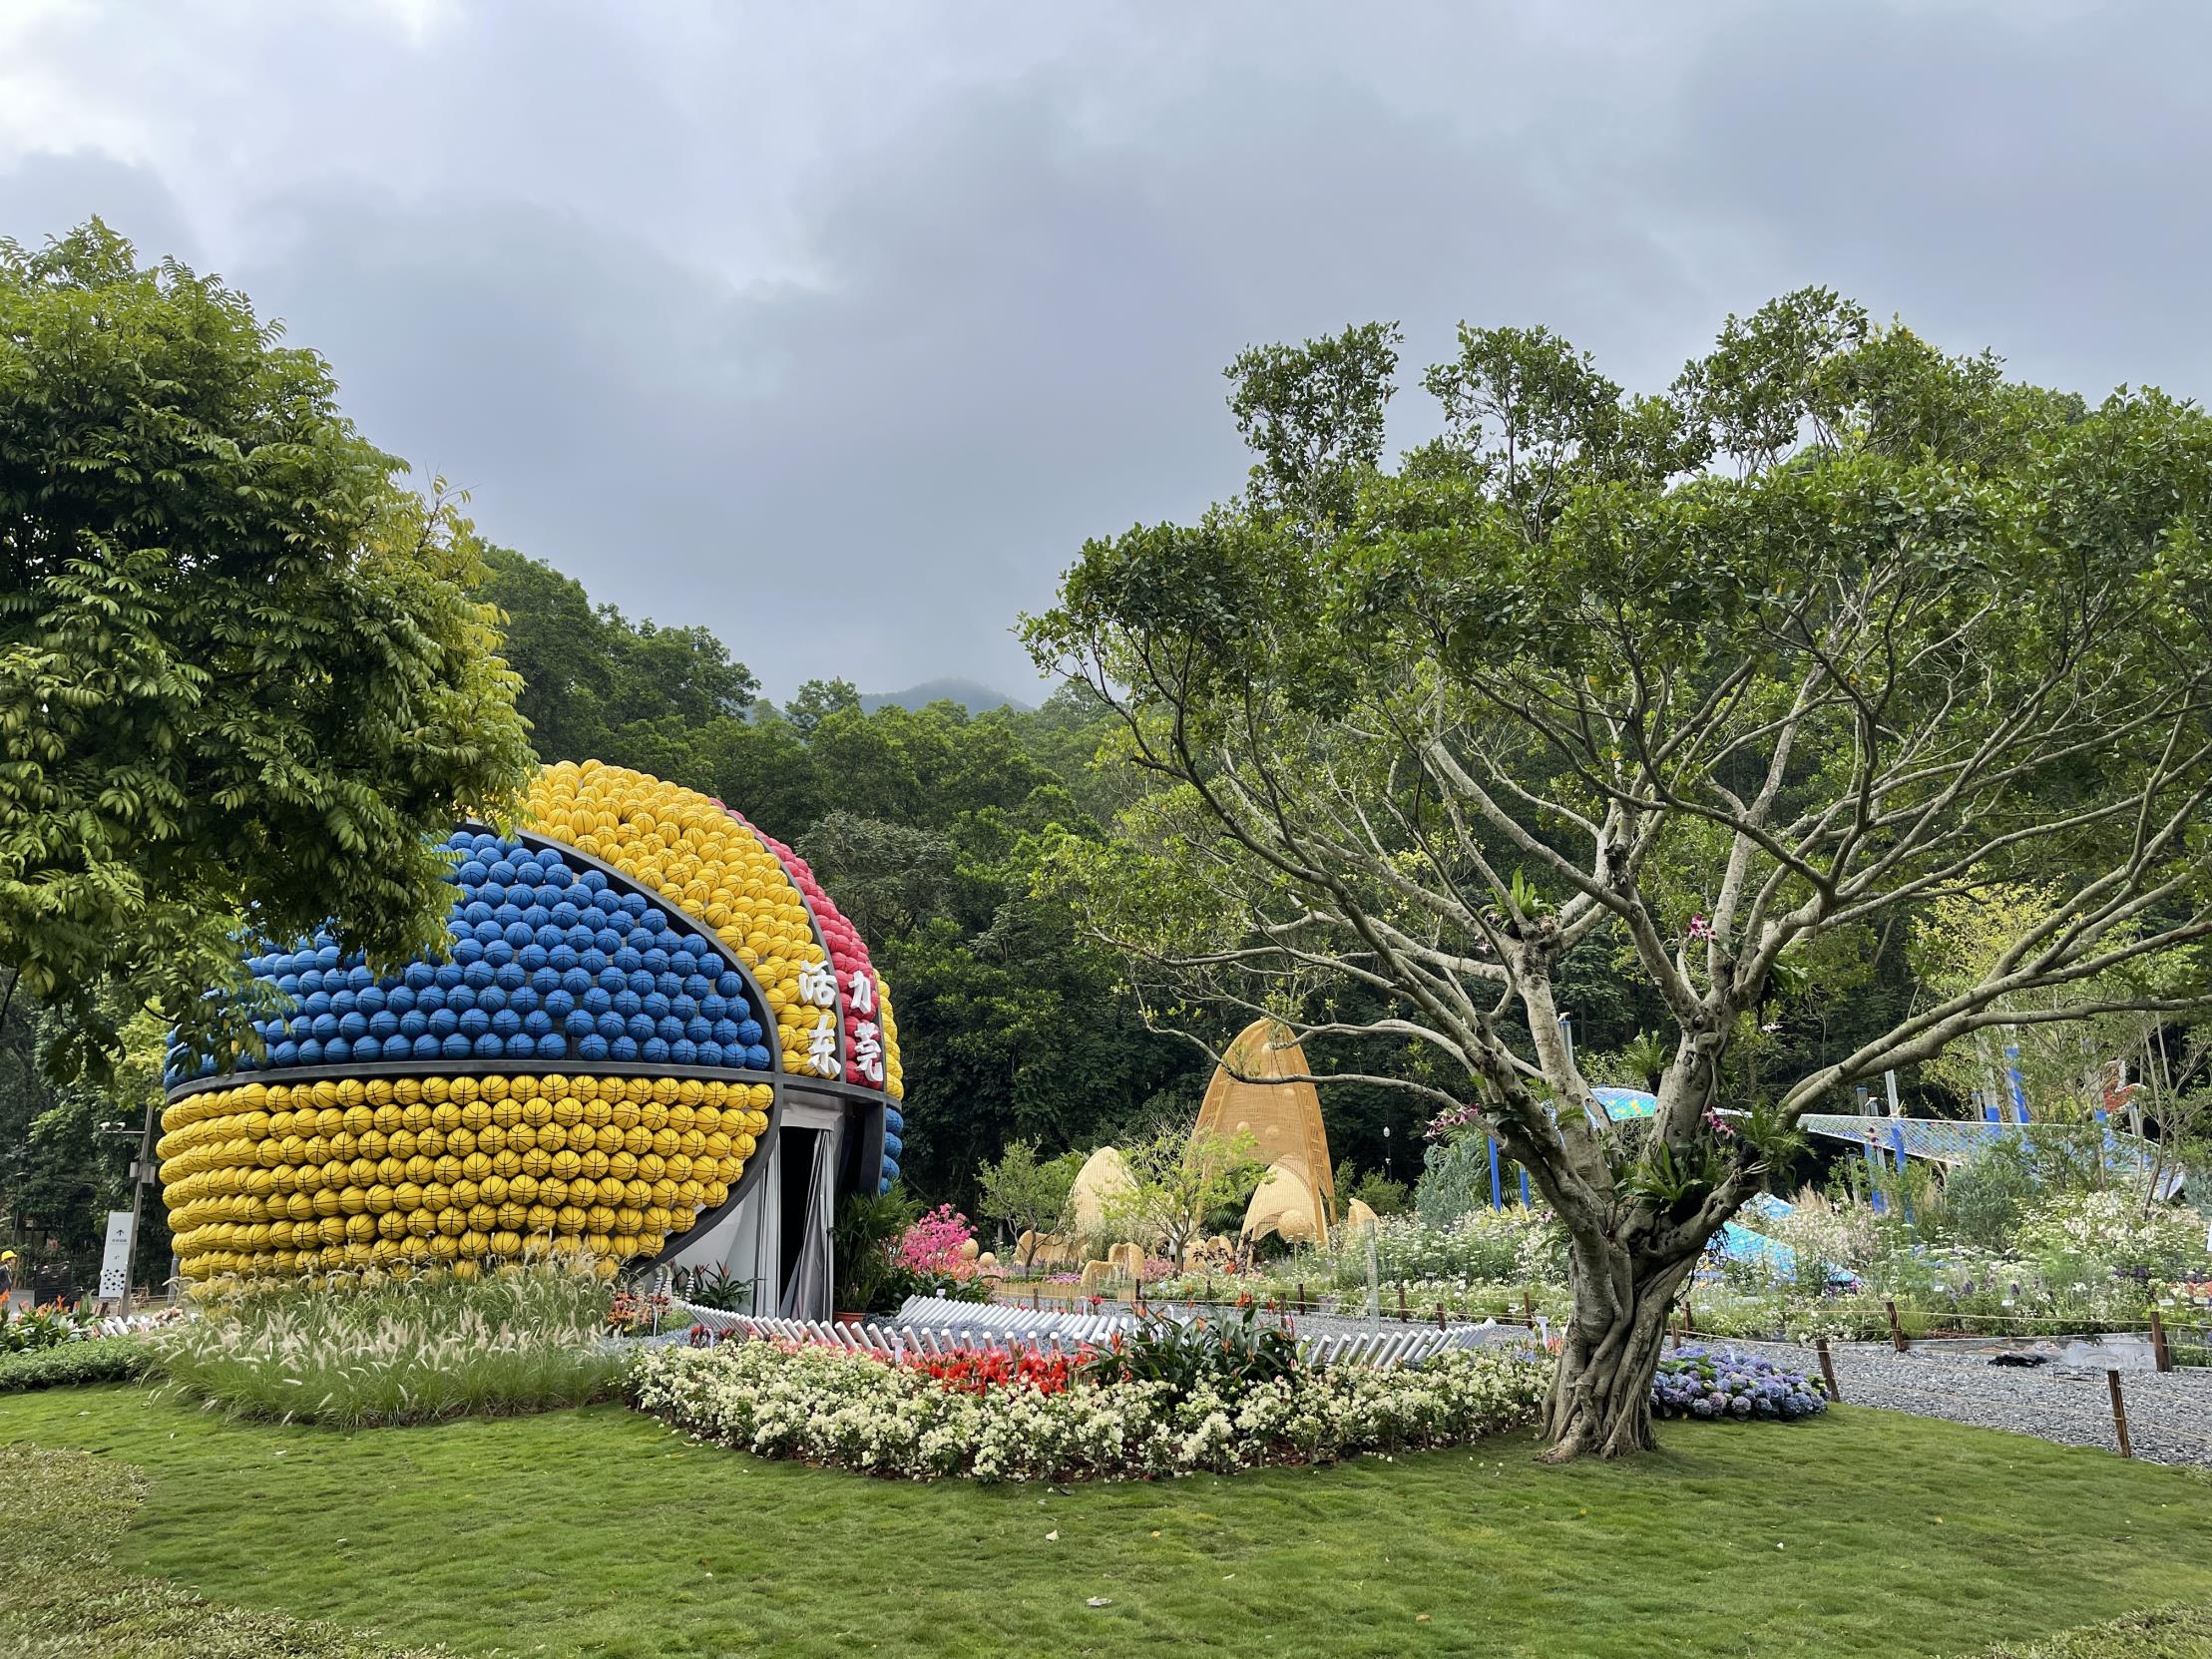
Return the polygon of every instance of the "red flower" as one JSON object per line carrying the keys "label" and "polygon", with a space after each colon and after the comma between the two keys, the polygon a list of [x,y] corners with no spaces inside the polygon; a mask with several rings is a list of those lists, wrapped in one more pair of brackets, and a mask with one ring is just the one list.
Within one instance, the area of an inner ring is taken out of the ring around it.
{"label": "red flower", "polygon": [[1004,1350],[986,1348],[908,1357],[905,1364],[929,1377],[950,1392],[980,1395],[991,1389],[1031,1388],[1044,1395],[1058,1394],[1069,1388],[1074,1369],[1071,1357],[1060,1355],[1047,1356],[1031,1351],[1013,1355]]}

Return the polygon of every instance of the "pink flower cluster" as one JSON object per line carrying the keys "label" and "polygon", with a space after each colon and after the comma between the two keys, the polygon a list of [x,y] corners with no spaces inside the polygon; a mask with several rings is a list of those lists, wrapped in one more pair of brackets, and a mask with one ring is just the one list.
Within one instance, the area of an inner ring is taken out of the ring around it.
{"label": "pink flower cluster", "polygon": [[976,1265],[963,1249],[975,1241],[976,1235],[972,1224],[948,1203],[928,1212],[906,1230],[898,1247],[898,1259],[907,1267],[921,1273],[944,1274],[965,1279],[973,1274]]}

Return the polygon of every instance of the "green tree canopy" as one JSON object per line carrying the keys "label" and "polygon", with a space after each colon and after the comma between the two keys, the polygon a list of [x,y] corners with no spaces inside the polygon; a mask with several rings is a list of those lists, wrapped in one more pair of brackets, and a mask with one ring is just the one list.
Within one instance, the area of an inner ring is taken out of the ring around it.
{"label": "green tree canopy", "polygon": [[[1367,1043],[1364,1077],[1448,1104],[1470,1099],[1569,1229],[1575,1302],[1551,1418],[1559,1455],[1647,1446],[1646,1394],[1668,1308],[1710,1236],[1760,1182],[1791,1121],[1861,1078],[1926,1059],[1993,1025],[2181,1011],[2201,1000],[2212,903],[2212,420],[2157,392],[2119,392],[2099,405],[2005,380],[1992,358],[1952,358],[1829,293],[1809,289],[1734,320],[1662,397],[1630,397],[1547,330],[1462,328],[1459,355],[1429,373],[1446,432],[1393,471],[1364,461],[1389,364],[1360,342],[1265,355],[1234,401],[1247,430],[1275,431],[1246,405],[1347,410],[1342,442],[1298,441],[1291,472],[1263,445],[1258,486],[1188,525],[1146,526],[1087,545],[1052,612],[1028,624],[1034,653],[1114,706],[1137,790],[1111,843],[1070,842],[1061,865],[1093,923],[1145,973],[1157,1018],[1201,1030],[1268,1012],[1308,1037]],[[1903,1006],[1815,1061],[1733,1093],[1775,1004],[1866,969],[1852,963],[1940,898],[2027,880],[2048,887],[2049,904],[1961,985]],[[1610,1132],[1559,1030],[1561,967],[1596,944],[1663,1023],[1658,1118],[1639,1133]]]}
{"label": "green tree canopy", "polygon": [[288,938],[331,920],[349,945],[390,963],[442,939],[447,897],[437,845],[459,814],[498,817],[510,810],[530,758],[489,610],[473,593],[484,572],[477,540],[450,504],[401,487],[402,464],[371,447],[338,412],[331,368],[311,351],[283,347],[241,294],[172,261],[141,269],[131,244],[96,220],[38,251],[0,241],[0,952],[26,991],[72,1018],[78,1037],[110,1037],[97,992],[125,980],[192,1030],[206,1018],[202,992],[240,980],[235,930]]}

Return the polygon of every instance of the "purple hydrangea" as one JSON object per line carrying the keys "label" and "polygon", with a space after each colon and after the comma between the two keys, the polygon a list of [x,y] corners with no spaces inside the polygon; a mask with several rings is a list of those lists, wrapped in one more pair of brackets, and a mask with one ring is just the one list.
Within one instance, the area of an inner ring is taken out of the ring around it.
{"label": "purple hydrangea", "polygon": [[1790,1372],[1761,1356],[1686,1347],[1662,1358],[1652,1384],[1651,1405],[1655,1415],[1666,1418],[1793,1420],[1825,1411],[1827,1403],[1821,1383],[1803,1374]]}

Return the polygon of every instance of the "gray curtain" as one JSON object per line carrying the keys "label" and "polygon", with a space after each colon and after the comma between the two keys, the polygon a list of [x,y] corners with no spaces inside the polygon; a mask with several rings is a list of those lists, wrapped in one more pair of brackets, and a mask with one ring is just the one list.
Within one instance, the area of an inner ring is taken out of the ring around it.
{"label": "gray curtain", "polygon": [[816,1131],[801,1232],[801,1246],[778,1313],[785,1318],[820,1320],[830,1317],[832,1264],[829,1228],[836,1139],[834,1128]]}
{"label": "gray curtain", "polygon": [[735,1223],[728,1241],[724,1266],[732,1276],[750,1282],[754,1291],[747,1311],[762,1316],[773,1314],[778,1287],[776,1280],[780,1223],[780,1180],[777,1172],[775,1136],[765,1139],[756,1156],[767,1160],[767,1165],[733,1218]]}

